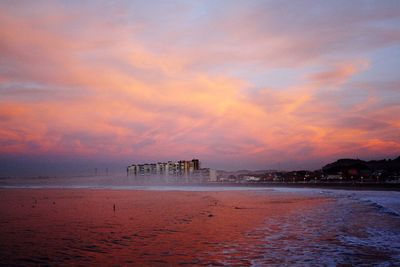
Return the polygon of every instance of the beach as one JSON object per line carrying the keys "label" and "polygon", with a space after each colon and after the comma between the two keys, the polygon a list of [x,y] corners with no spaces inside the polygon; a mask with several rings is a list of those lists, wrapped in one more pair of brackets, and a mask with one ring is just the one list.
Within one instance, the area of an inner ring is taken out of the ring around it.
{"label": "beach", "polygon": [[[340,202],[344,197],[333,196],[327,193],[265,190],[238,190],[210,191],[79,189],[0,189],[0,262],[5,266],[39,265],[60,266],[124,266],[128,265],[143,266],[218,266],[222,265],[237,266],[250,266],[292,264],[298,262],[310,262],[323,260],[327,263],[342,264],[348,263],[381,262],[397,263],[399,251],[382,250],[375,245],[356,243],[354,236],[362,240],[367,233],[358,225],[368,226],[368,221],[379,219],[384,231],[388,229],[399,235],[400,227],[398,218],[384,212],[375,214],[377,207],[353,201]],[[351,205],[354,212],[344,213],[336,209],[345,207]],[[358,212],[362,212],[364,218],[360,220],[351,216],[358,216]],[[372,253],[372,258],[362,258]]]}

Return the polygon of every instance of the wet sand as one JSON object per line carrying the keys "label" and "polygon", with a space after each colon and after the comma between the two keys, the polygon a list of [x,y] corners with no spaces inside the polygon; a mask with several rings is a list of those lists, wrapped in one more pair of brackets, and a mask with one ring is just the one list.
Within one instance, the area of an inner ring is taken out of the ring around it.
{"label": "wet sand", "polygon": [[328,201],[327,197],[310,197],[294,194],[279,194],[272,191],[230,191],[208,192],[167,191],[111,190],[77,189],[0,189],[0,262],[6,266],[37,265],[64,266],[69,265],[81,266],[94,265],[106,266],[119,265],[155,266],[175,265],[211,265],[230,264],[225,251],[239,248],[241,255],[237,255],[235,264],[250,265],[251,260],[262,256],[263,251],[258,252],[256,248],[260,239],[250,235],[268,219],[281,217],[299,209],[312,209]]}

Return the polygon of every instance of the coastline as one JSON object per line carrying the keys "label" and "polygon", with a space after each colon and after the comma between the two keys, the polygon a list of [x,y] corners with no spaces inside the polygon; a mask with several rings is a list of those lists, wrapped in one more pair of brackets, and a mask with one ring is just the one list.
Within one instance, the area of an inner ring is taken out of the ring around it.
{"label": "coastline", "polygon": [[225,188],[227,187],[234,188],[291,188],[344,190],[369,191],[400,191],[400,183],[378,182],[326,182],[239,182],[204,182],[200,183],[182,182],[149,182],[151,181],[141,182],[135,181],[125,176],[85,176],[81,177],[0,177],[0,189],[35,188],[51,188],[55,189],[70,188],[81,188],[128,189],[132,189],[151,186],[170,187],[184,188],[193,187],[216,188]]}
{"label": "coastline", "polygon": [[311,189],[347,190],[360,191],[391,191],[400,192],[400,184],[368,183],[357,183],[353,184],[349,183],[265,183],[259,182],[261,183],[139,183],[117,184],[76,184],[44,184],[40,183],[38,184],[34,183],[30,184],[4,184],[0,183],[0,189],[100,189],[123,190],[140,190],[147,187],[164,187],[166,188],[171,187],[176,188],[179,190],[187,188],[213,188],[217,189],[222,188],[230,188],[239,190],[241,188],[267,189],[280,188]]}
{"label": "coastline", "polygon": [[349,190],[361,190],[384,191],[400,191],[400,183],[392,183],[394,184],[386,183],[326,183],[322,182],[312,183],[281,183],[271,182],[273,183],[265,182],[260,182],[256,183],[207,183],[201,185],[210,186],[229,186],[236,187],[234,186],[251,187],[259,187],[272,188],[276,187],[281,188],[293,188],[316,189],[326,189]]}

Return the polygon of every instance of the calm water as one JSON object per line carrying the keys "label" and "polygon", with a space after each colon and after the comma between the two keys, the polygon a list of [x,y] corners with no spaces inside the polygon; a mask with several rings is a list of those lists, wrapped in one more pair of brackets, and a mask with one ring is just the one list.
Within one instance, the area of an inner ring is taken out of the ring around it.
{"label": "calm water", "polygon": [[[189,260],[180,262],[181,266],[214,266],[218,265],[237,266],[373,266],[400,266],[400,192],[366,192],[307,189],[263,189],[257,188],[255,194],[267,196],[273,194],[284,197],[279,201],[284,202],[287,195],[288,203],[293,200],[293,195],[298,195],[304,198],[327,197],[327,201],[320,205],[314,206],[301,206],[288,213],[267,218],[262,225],[245,233],[243,238],[238,238],[229,242],[202,244],[209,248],[198,253],[189,249],[185,253],[190,255]],[[79,248],[82,244],[69,244],[70,240],[66,239],[64,243],[76,248],[76,256],[73,249],[69,252],[68,257],[76,258],[76,263],[82,265],[90,265],[90,261],[86,262]],[[127,247],[130,243],[122,238],[111,244],[106,243],[103,248],[87,246],[87,250],[98,253],[107,254],[107,246],[121,245]],[[18,265],[45,265],[51,259],[46,257],[14,263]],[[183,190],[182,188],[170,187],[126,187],[130,189],[153,190]],[[167,264],[162,257],[146,264],[154,266],[163,266]],[[187,187],[183,191],[199,191],[216,190],[215,188]],[[85,229],[98,237],[97,243],[103,242],[105,238],[94,229]],[[247,188],[221,188],[217,190],[250,190]],[[142,240],[139,245],[143,247],[150,244]],[[23,249],[27,245],[20,244],[16,248]],[[61,262],[52,265],[66,265]],[[2,264],[9,265],[12,260]],[[112,189],[121,189],[120,185]],[[166,234],[175,235],[172,231]],[[0,252],[1,258],[6,256]],[[109,224],[111,231],[114,226]],[[63,250],[63,246],[56,249]]]}

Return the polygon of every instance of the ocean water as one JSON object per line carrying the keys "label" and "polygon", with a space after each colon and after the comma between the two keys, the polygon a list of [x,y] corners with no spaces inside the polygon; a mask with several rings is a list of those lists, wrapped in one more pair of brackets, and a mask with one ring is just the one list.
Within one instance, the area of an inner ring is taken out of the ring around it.
{"label": "ocean water", "polygon": [[[284,265],[297,266],[400,266],[400,192],[382,192],[370,191],[366,192],[352,191],[318,190],[305,190],[300,190],[303,194],[312,194],[328,195],[332,200],[318,207],[310,209],[307,207],[301,208],[292,213],[278,218],[266,219],[264,225],[260,228],[248,233],[258,240],[258,246],[253,250],[257,250],[259,255],[251,262],[251,266],[280,266]],[[275,189],[283,193],[299,192],[299,190],[286,189]],[[241,255],[234,250],[231,250],[232,255]],[[231,260],[228,256],[227,263],[229,264]]]}
{"label": "ocean water", "polygon": [[[161,191],[172,191],[189,197],[191,192],[204,192],[205,196],[199,199],[215,204],[220,201],[215,193],[222,192],[248,192],[248,197],[256,196],[258,200],[266,199],[270,208],[284,204],[289,208],[295,205],[289,212],[277,212],[272,216],[266,216],[258,226],[239,234],[244,237],[230,239],[229,242],[215,242],[206,240],[201,236],[209,230],[200,229],[195,239],[183,242],[187,248],[180,243],[182,232],[197,228],[176,228],[171,224],[163,228],[164,223],[171,218],[162,214],[163,208],[158,209],[159,216],[148,218],[158,218],[160,224],[151,228],[146,228],[149,222],[143,223],[143,232],[137,224],[135,234],[128,236],[130,229],[127,222],[115,220],[107,215],[83,220],[73,219],[58,220],[53,218],[50,227],[52,233],[47,240],[35,236],[46,234],[47,230],[35,225],[35,215],[39,223],[47,220],[34,212],[12,214],[0,219],[3,237],[1,237],[0,265],[31,266],[41,265],[64,266],[72,264],[81,266],[99,264],[98,258],[109,256],[112,260],[99,265],[110,266],[116,254],[128,258],[134,249],[141,252],[135,255],[133,261],[127,261],[122,265],[153,266],[167,266],[172,264],[167,259],[173,257],[183,257],[182,261],[173,261],[172,265],[191,266],[400,266],[400,192],[278,188],[149,186],[91,184],[81,185],[65,184],[61,186],[54,183],[42,185],[38,183],[34,184],[1,185],[0,198],[5,190],[18,190],[13,188],[64,188],[65,192],[73,192],[79,189],[92,190],[96,189],[116,191],[149,191],[156,195]],[[4,250],[29,250],[31,246],[42,246],[52,252],[37,257],[34,251],[21,260],[21,257],[12,258],[13,252]],[[192,215],[186,215],[183,208],[180,224],[188,224],[197,219]],[[320,205],[309,205],[304,200],[318,198],[325,199]],[[156,201],[149,204],[149,211],[153,210],[160,203]],[[147,216],[146,202],[140,216]],[[71,231],[68,237],[62,235],[66,228]],[[120,238],[109,239],[120,231]],[[85,198],[79,195],[74,197],[67,195],[72,199]],[[223,205],[230,206],[229,200],[225,199]],[[33,223],[21,223],[22,220],[32,220]],[[179,211],[174,211],[174,218],[179,217]],[[13,240],[12,235],[19,236],[20,240]],[[168,243],[163,239],[162,235],[168,236]],[[96,207],[103,207],[103,202],[99,202]],[[59,257],[60,261],[53,261],[54,257]],[[270,201],[276,197],[280,201]],[[210,198],[207,193],[214,193]],[[11,242],[10,247],[4,242]],[[168,244],[175,244],[173,249]],[[97,218],[104,220],[101,224]],[[18,235],[22,230],[24,235]],[[238,236],[238,232],[231,235]]]}

